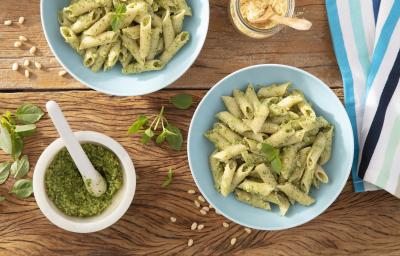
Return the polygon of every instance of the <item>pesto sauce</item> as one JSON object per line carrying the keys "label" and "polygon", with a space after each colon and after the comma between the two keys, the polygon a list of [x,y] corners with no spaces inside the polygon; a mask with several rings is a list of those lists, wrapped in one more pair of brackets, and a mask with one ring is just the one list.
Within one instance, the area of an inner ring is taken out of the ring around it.
{"label": "pesto sauce", "polygon": [[82,144],[83,149],[96,170],[104,177],[107,183],[107,190],[102,196],[96,197],[90,194],[87,190],[81,175],[66,148],[62,149],[55,157],[49,166],[45,175],[45,184],[47,195],[57,208],[67,215],[77,217],[88,217],[97,215],[101,213],[111,204],[114,194],[122,187],[123,179],[122,167],[118,158],[113,152],[101,145],[89,143]]}

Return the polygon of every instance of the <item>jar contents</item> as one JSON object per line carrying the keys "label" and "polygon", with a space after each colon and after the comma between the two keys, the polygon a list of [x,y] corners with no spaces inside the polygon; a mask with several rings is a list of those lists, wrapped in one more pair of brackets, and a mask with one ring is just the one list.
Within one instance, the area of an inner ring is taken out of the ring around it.
{"label": "jar contents", "polygon": [[288,10],[288,0],[239,0],[240,8],[240,12],[242,16],[246,23],[254,27],[261,29],[270,29],[278,24],[272,20],[268,20],[262,23],[252,23],[251,20],[255,20],[261,17],[266,11],[268,7],[271,7],[275,13],[281,16],[285,16]]}
{"label": "jar contents", "polygon": [[101,145],[90,143],[84,143],[82,147],[94,167],[105,179],[107,183],[107,190],[102,196],[98,197],[91,195],[87,190],[81,175],[66,148],[62,149],[55,157],[47,169],[45,176],[45,185],[47,194],[50,200],[54,203],[57,208],[67,215],[77,217],[88,217],[97,215],[103,212],[111,203],[113,197],[122,186],[123,182],[123,178],[122,167],[118,158],[113,152]]}

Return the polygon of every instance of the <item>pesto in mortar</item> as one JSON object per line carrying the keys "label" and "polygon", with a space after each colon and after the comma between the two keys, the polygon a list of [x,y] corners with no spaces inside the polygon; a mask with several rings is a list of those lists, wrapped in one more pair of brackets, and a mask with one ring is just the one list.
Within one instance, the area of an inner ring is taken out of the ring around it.
{"label": "pesto in mortar", "polygon": [[97,215],[104,211],[111,203],[114,195],[122,186],[123,182],[123,176],[121,164],[117,156],[108,149],[101,145],[89,143],[86,143],[81,145],[96,170],[106,179],[107,185],[107,191],[101,197],[96,197],[90,194],[87,190],[81,175],[66,148],[62,149],[55,157],[47,169],[45,176],[45,183],[47,194],[50,199],[56,206],[60,210],[67,215],[78,217],[88,217]]}

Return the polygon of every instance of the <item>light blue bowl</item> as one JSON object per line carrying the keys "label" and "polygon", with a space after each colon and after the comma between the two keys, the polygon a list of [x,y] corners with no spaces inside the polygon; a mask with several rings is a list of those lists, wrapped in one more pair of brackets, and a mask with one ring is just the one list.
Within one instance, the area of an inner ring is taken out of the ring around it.
{"label": "light blue bowl", "polygon": [[[354,144],[351,125],[345,109],[335,94],[320,80],[314,76],[302,70],[289,66],[270,64],[265,64],[244,68],[226,77],[216,84],[203,98],[196,110],[189,129],[188,142],[188,155],[190,168],[195,181],[199,189],[209,203],[229,219],[241,225],[260,230],[279,230],[294,227],[307,222],[318,216],[331,205],[341,192],[348,178],[352,164]],[[322,115],[335,126],[335,136],[333,142],[332,158],[325,167],[330,179],[329,184],[322,184],[319,190],[313,189],[310,194],[316,199],[316,203],[308,207],[304,207],[298,204],[290,208],[286,216],[281,217],[276,206],[271,212],[251,207],[236,200],[233,195],[225,198],[216,191],[213,186],[213,179],[211,174],[208,160],[209,156],[214,150],[214,146],[203,135],[216,121],[213,115],[225,109],[220,97],[224,95],[231,95],[233,88],[245,89],[248,83],[267,85],[273,83],[281,83],[291,81],[294,88],[302,90],[307,98],[312,104],[318,115]]]}
{"label": "light blue bowl", "polygon": [[183,29],[190,32],[190,40],[177,54],[168,64],[163,70],[133,75],[125,75],[121,74],[121,67],[119,64],[113,69],[107,72],[102,72],[94,73],[89,69],[83,66],[81,57],[68,45],[64,41],[59,31],[59,26],[57,18],[58,13],[61,9],[69,4],[70,0],[41,0],[41,19],[44,32],[51,49],[58,60],[69,73],[77,80],[91,88],[108,94],[122,96],[131,96],[147,94],[161,89],[172,83],[184,74],[193,63],[199,54],[204,43],[208,29],[209,17],[209,4],[208,0],[187,0],[193,11],[193,16],[185,18],[184,27]]}

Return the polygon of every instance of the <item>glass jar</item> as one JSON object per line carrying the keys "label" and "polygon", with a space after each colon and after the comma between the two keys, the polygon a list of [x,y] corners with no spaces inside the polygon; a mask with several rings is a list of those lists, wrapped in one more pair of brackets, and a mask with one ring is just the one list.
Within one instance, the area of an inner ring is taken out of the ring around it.
{"label": "glass jar", "polygon": [[[229,11],[231,21],[235,28],[241,33],[247,36],[257,39],[261,39],[269,37],[275,34],[281,30],[285,25],[278,24],[270,28],[266,29],[255,27],[248,23],[242,15],[240,9],[240,0],[230,0],[228,9],[229,7],[228,13]],[[285,17],[293,17],[295,6],[295,0],[286,0],[288,8]]]}

